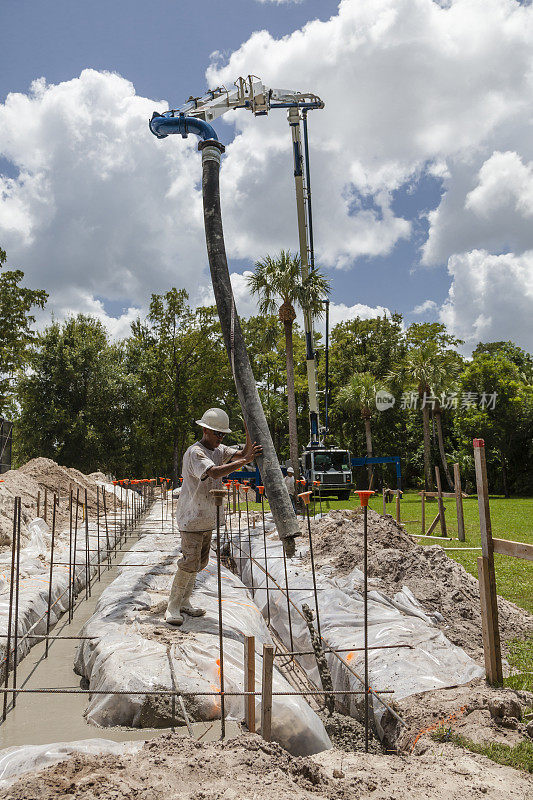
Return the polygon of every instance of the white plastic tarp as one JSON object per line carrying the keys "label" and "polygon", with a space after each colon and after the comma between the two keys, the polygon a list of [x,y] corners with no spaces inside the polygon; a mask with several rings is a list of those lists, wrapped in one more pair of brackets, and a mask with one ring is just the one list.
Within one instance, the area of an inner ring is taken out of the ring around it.
{"label": "white plastic tarp", "polygon": [[[382,695],[387,702],[424,691],[463,684],[483,675],[483,669],[460,648],[452,644],[434,624],[430,614],[425,613],[406,586],[390,600],[376,589],[368,593],[369,647],[381,645],[410,645],[369,651],[369,677],[372,688],[395,691],[393,695]],[[316,571],[316,577],[321,634],[329,646],[336,649],[354,648],[338,655],[359,675],[363,677],[363,619],[362,572],[356,568],[344,578],[334,578],[331,568]],[[310,640],[307,624],[291,605],[292,645],[290,638],[289,613],[286,595],[281,592],[270,592],[270,620],[287,647],[301,651],[310,649]],[[299,610],[304,602],[315,612],[315,602],[310,564],[301,561],[308,548],[301,538],[299,553],[286,563],[291,600]],[[264,587],[266,582],[263,532],[261,526],[251,530],[252,554],[256,564],[245,558],[240,560],[244,584],[255,586]],[[269,515],[266,521],[267,571],[278,585],[286,588],[282,547]],[[361,683],[333,653],[327,655],[335,690],[361,690]],[[362,695],[338,695],[336,704],[342,711],[356,717],[360,715]],[[314,656],[301,656],[300,660],[314,681],[320,684]],[[264,616],[268,614],[266,592],[260,588],[253,595]],[[378,725],[384,708],[374,697],[374,711]],[[242,537],[244,556],[249,555],[247,530]]]}
{"label": "white plastic tarp", "polygon": [[133,754],[139,751],[144,745],[144,741],[134,742],[117,742],[105,739],[94,738],[85,740],[37,745],[26,745],[7,748],[0,751],[0,789],[6,788],[11,785],[18,777],[29,772],[34,772],[68,759],[74,755],[118,755]]}
{"label": "white plastic tarp", "polygon": [[[41,635],[46,632],[49,590],[51,530],[48,524],[41,518],[37,518],[29,524],[29,542],[20,552],[20,571],[18,613],[18,662],[39,639],[24,638],[25,634]],[[56,531],[54,546],[54,563],[52,579],[50,624],[52,628],[68,607],[70,530]],[[6,651],[9,614],[11,559],[11,551],[0,554],[0,676],[5,669]],[[93,577],[97,568],[99,550],[101,559],[105,559],[107,547],[115,544],[115,526],[108,521],[107,534],[103,517],[98,530],[96,522],[90,521],[88,541],[90,572]],[[87,546],[85,524],[79,515],[77,536],[73,536],[72,549],[73,554],[75,538],[75,590],[78,594],[86,584],[86,550]],[[13,637],[15,622],[13,609],[11,632]],[[116,537],[121,535],[117,524]]]}
{"label": "white plastic tarp", "polygon": [[[88,679],[92,690],[120,690],[122,695],[91,695],[86,714],[88,721],[101,726],[124,725],[137,727],[169,725],[169,714],[179,723],[185,722],[178,703],[171,709],[170,697],[149,698],[141,692],[177,689],[184,694],[183,699],[188,715],[193,722],[220,718],[220,690],[216,558],[212,556],[207,567],[199,574],[193,601],[207,610],[204,617],[186,617],[183,625],[177,630],[164,622],[164,610],[180,553],[180,535],[151,533],[144,536],[126,555],[119,576],[102,594],[94,614],[84,627],[81,634],[98,638],[80,641],[75,670]],[[256,691],[261,691],[262,645],[271,643],[271,638],[261,614],[238,577],[222,567],[224,666],[225,692],[242,692],[244,687],[244,635],[254,636],[256,644]],[[306,755],[330,748],[331,744],[322,723],[301,696],[278,696],[273,698],[272,737],[293,754]],[[225,713],[228,718],[240,721],[244,715],[244,697],[225,696]],[[294,692],[275,667],[273,683],[273,691]],[[149,514],[147,522],[160,520],[158,505]],[[261,707],[260,696],[255,696],[256,718],[259,724]],[[213,695],[188,697],[186,692],[207,692]],[[142,694],[127,694],[133,690]]]}

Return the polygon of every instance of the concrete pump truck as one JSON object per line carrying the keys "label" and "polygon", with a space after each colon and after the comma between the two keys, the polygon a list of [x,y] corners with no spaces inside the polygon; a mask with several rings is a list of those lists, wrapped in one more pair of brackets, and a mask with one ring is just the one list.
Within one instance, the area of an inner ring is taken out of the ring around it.
{"label": "concrete pump truck", "polygon": [[[307,278],[309,271],[315,269],[307,116],[309,110],[324,109],[324,102],[313,93],[267,88],[257,76],[250,75],[236,81],[233,88],[219,87],[200,97],[192,97],[179,108],[160,114],[155,112],[150,123],[150,128],[156,136],[160,135],[158,128],[170,117],[196,118],[208,123],[231,110],[248,109],[256,116],[267,115],[271,109],[286,109],[292,140],[300,258],[302,279]],[[325,427],[320,426],[317,384],[317,359],[314,343],[313,319],[308,310],[302,308],[306,346],[306,358],[309,400],[309,418],[310,436],[309,441],[300,458],[300,465],[303,476],[311,489],[319,483],[321,496],[336,495],[340,499],[347,499],[353,486],[350,453],[346,450],[324,445],[323,437],[327,432],[327,409]],[[326,384],[326,410],[328,400]],[[181,134],[187,136],[186,130]]]}

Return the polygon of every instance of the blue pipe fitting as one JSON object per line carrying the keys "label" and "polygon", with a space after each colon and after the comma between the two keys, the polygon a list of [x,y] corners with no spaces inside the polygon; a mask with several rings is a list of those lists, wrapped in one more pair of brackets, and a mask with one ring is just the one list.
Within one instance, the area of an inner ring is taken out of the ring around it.
{"label": "blue pipe fitting", "polygon": [[218,141],[217,134],[213,127],[203,120],[181,114],[175,117],[171,111],[161,114],[155,111],[149,123],[149,127],[152,133],[159,139],[165,138],[170,134],[179,134],[186,139],[189,133],[194,134],[204,141]]}

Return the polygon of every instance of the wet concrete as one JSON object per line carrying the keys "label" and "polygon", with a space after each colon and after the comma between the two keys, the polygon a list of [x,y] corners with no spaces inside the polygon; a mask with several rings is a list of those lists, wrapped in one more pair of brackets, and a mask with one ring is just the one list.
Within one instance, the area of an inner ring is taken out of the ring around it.
{"label": "wet concrete", "polygon": [[[145,740],[161,734],[164,729],[102,728],[88,724],[83,715],[87,701],[87,694],[17,694],[16,707],[12,709],[12,696],[9,695],[8,714],[5,722],[0,724],[0,748],[26,744],[40,744],[69,741],[91,738],[103,738],[118,741]],[[45,650],[45,641],[36,644],[18,666],[17,684],[19,688],[40,688],[44,687],[83,688],[80,677],[73,672],[77,640],[56,640],[49,643],[48,657],[44,658]],[[91,597],[87,600],[80,596],[72,621],[68,624],[68,614],[63,616],[52,631],[53,635],[76,636],[86,621],[93,613],[101,593],[117,576],[117,566],[121,559],[120,553],[125,553],[137,540],[140,534],[149,531],[171,533],[171,521],[169,511],[164,515],[166,519],[155,522],[153,514],[141,516],[136,529],[128,532],[128,538],[111,568],[102,565],[101,580],[93,583]],[[197,723],[195,727],[195,735],[205,740],[218,737],[216,727],[208,723]]]}

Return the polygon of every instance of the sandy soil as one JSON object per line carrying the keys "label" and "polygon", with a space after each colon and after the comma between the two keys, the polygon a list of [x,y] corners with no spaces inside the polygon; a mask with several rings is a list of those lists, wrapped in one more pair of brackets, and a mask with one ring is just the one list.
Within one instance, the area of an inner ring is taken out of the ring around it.
{"label": "sandy soil", "polygon": [[[478,581],[446,554],[440,545],[421,546],[391,518],[368,510],[369,536],[369,586],[391,597],[406,584],[427,612],[438,611],[445,619],[438,626],[451,642],[461,647],[478,662],[483,663],[483,655]],[[338,576],[345,576],[356,566],[362,569],[363,518],[360,510],[352,511],[332,511],[325,518],[312,522],[314,553],[317,567],[331,565]],[[533,632],[533,616],[509,601],[498,597],[500,634],[503,641]]]}
{"label": "sandy soil", "polygon": [[158,800],[163,796],[169,800],[275,800],[287,798],[294,800],[350,800],[370,797],[374,800],[425,800],[429,795],[435,800],[456,800],[483,795],[494,800],[524,800],[533,785],[531,776],[494,764],[485,758],[469,754],[449,744],[425,751],[424,755],[407,757],[348,753],[340,750],[331,750],[309,758],[293,758],[275,744],[266,744],[259,736],[247,734],[233,740],[206,744],[167,734],[149,742],[135,755],[90,757],[76,756],[35,774],[21,777],[10,787],[0,792],[3,800],[52,800],[60,797],[66,800]]}
{"label": "sandy soil", "polygon": [[420,754],[434,746],[430,736],[436,729],[443,728],[478,743],[501,743],[512,747],[529,738],[525,728],[529,718],[525,716],[533,706],[533,693],[508,689],[498,689],[489,687],[482,678],[469,684],[417,694],[394,702],[395,708],[407,724],[406,729],[386,714],[382,720],[387,739],[394,742],[399,752]]}
{"label": "sandy soil", "polygon": [[[21,523],[21,537],[24,545],[27,539],[27,526],[37,515],[37,495],[41,492],[40,515],[44,518],[44,489],[48,491],[48,510],[47,521],[51,526],[53,494],[59,494],[59,505],[56,512],[56,527],[59,531],[69,526],[69,510],[68,495],[71,487],[75,498],[79,489],[80,504],[84,502],[86,489],[89,512],[93,515],[96,513],[97,497],[97,481],[105,478],[102,473],[93,473],[88,476],[75,469],[61,466],[52,460],[44,458],[35,458],[17,470],[10,470],[2,475],[3,483],[0,484],[0,552],[5,551],[11,542],[13,519],[13,504],[15,496],[22,496]],[[109,504],[107,509],[110,513],[113,507],[111,498],[108,494],[107,500]],[[121,504],[117,500],[117,508]]]}

